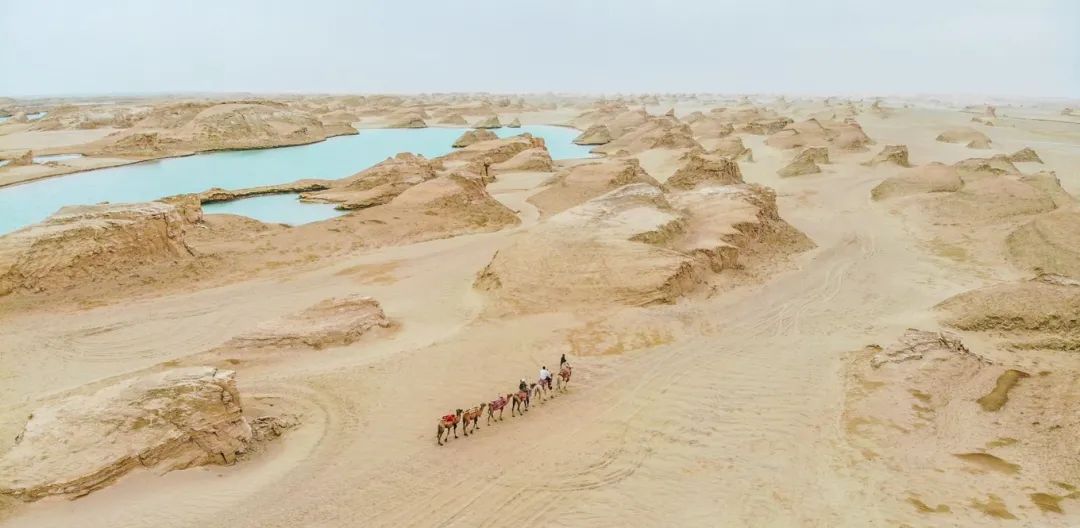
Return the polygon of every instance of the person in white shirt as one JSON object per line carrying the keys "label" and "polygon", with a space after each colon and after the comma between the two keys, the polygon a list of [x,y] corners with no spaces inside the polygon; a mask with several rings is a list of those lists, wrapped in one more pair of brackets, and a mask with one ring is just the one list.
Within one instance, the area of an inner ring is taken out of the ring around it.
{"label": "person in white shirt", "polygon": [[540,379],[542,383],[546,383],[549,388],[551,387],[552,376],[551,372],[546,369],[546,366],[542,366],[540,370]]}

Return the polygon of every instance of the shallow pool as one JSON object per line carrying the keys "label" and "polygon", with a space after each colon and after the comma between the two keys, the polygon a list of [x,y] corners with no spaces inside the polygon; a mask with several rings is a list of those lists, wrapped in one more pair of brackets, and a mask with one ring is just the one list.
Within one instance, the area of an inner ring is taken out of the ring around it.
{"label": "shallow pool", "polygon": [[76,159],[83,157],[83,154],[58,154],[54,155],[33,156],[33,163],[42,164],[50,162],[58,162],[67,160]]}
{"label": "shallow pool", "polygon": [[[467,128],[424,128],[420,129],[383,129],[361,130],[358,135],[336,137],[314,144],[293,147],[208,153],[85,172],[0,188],[0,234],[40,221],[65,205],[146,201],[177,194],[200,192],[215,187],[234,189],[283,183],[306,178],[337,179],[351,175],[401,152],[414,152],[431,158],[451,152],[451,143]],[[207,206],[207,211],[241,214],[269,222],[299,223],[324,219],[339,213],[323,204],[305,204],[295,200],[295,195],[280,195],[272,197],[259,197]],[[544,139],[554,159],[589,157],[588,148],[572,144],[572,139],[580,132],[571,128],[551,126],[527,126],[517,129],[497,129],[495,134],[505,137],[527,132]]]}

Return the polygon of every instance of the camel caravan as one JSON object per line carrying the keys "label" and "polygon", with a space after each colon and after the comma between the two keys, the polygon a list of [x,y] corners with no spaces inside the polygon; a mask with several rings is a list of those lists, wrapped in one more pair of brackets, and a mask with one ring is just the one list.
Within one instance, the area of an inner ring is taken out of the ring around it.
{"label": "camel caravan", "polygon": [[554,397],[560,392],[565,392],[572,375],[572,369],[564,354],[560,360],[560,368],[555,380],[546,366],[541,368],[539,379],[533,383],[527,383],[523,377],[520,381],[517,391],[499,395],[497,399],[466,409],[457,408],[455,412],[439,418],[437,429],[437,444],[441,446],[449,439],[451,431],[457,439],[459,426],[466,437],[479,429],[479,421],[486,413],[486,423],[489,427],[492,421],[501,422],[507,405],[511,408],[511,417],[522,415],[528,411],[531,401],[535,398],[542,402]]}

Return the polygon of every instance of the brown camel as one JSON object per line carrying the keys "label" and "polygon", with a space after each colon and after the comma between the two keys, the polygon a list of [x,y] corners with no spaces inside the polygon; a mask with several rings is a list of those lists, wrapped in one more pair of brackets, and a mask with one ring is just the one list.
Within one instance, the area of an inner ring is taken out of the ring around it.
{"label": "brown camel", "polygon": [[457,429],[462,417],[463,411],[462,409],[457,409],[455,413],[446,415],[439,419],[437,430],[437,442],[439,446],[443,445],[443,433],[446,432],[446,439],[449,440],[449,432],[453,430],[455,438],[458,438]]}
{"label": "brown camel", "polygon": [[511,402],[512,404],[512,417],[518,414],[523,414],[528,410],[529,396],[531,392],[531,389],[527,391],[519,391],[513,394]]}
{"label": "brown camel", "polygon": [[[465,435],[467,436],[477,428],[479,419],[488,405],[485,401],[484,403],[465,411],[462,417],[462,428]],[[468,427],[471,425],[471,429]]]}
{"label": "brown camel", "polygon": [[[507,404],[510,403],[513,395],[509,394],[504,396],[500,395],[497,399],[490,402],[488,406],[487,423],[489,425],[494,418],[498,421],[502,421],[502,415]],[[495,418],[495,412],[498,411],[498,418]]]}
{"label": "brown camel", "polygon": [[558,377],[558,390],[565,392],[569,381],[571,377],[572,371],[570,365],[566,364],[560,370]]}

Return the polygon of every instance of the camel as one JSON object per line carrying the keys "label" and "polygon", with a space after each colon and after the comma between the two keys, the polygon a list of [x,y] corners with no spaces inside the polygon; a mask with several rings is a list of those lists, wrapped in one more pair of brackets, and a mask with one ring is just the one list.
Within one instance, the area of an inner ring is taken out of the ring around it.
{"label": "camel", "polygon": [[533,385],[536,387],[532,391],[539,399],[542,402],[548,398],[549,394],[552,390],[551,384],[551,380],[539,379],[537,383]]}
{"label": "camel", "polygon": [[[489,425],[494,418],[498,421],[502,421],[502,414],[507,404],[511,402],[513,396],[511,393],[504,396],[500,395],[498,399],[492,401],[488,404],[487,425]],[[497,410],[499,414],[497,420],[494,415]]]}
{"label": "camel", "polygon": [[523,414],[528,410],[529,398],[531,393],[531,389],[526,391],[519,391],[513,394],[511,402],[512,404],[512,417],[518,414]]}
{"label": "camel", "polygon": [[558,374],[558,390],[565,392],[566,391],[566,387],[571,378],[572,370],[568,364],[563,366],[560,370]]}
{"label": "camel", "polygon": [[[465,435],[467,436],[476,429],[478,428],[479,419],[489,404],[485,402],[466,411],[462,416],[462,428]],[[471,429],[467,428],[471,425]]]}
{"label": "camel", "polygon": [[439,446],[443,445],[442,437],[445,431],[448,442],[449,437],[449,433],[452,429],[454,433],[454,437],[458,438],[457,432],[457,427],[462,418],[463,410],[458,408],[455,413],[446,415],[439,419],[437,430],[437,442]]}

